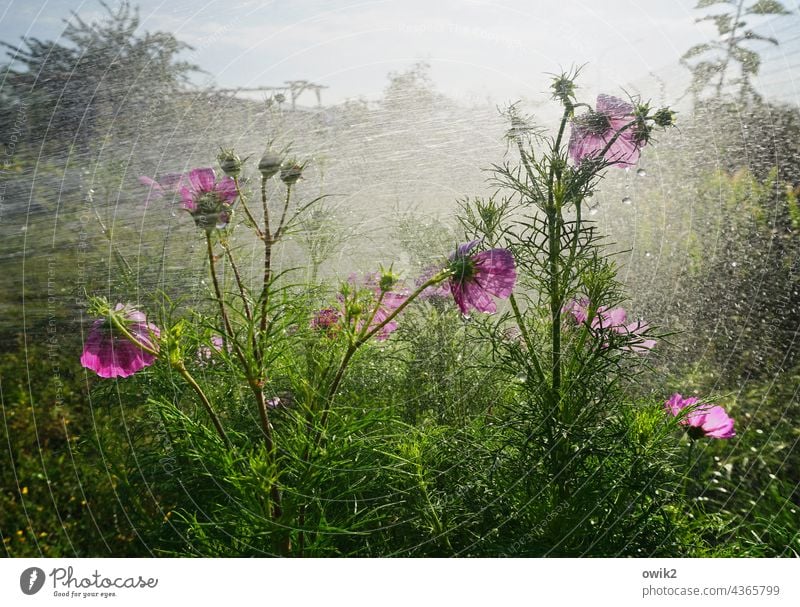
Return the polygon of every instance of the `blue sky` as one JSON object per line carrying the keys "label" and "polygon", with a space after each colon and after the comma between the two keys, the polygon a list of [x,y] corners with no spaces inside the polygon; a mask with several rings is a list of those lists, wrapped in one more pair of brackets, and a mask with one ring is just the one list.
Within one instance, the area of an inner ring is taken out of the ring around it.
{"label": "blue sky", "polygon": [[[323,92],[323,102],[330,103],[350,98],[377,98],[386,85],[388,72],[404,70],[419,60],[431,64],[431,74],[439,90],[457,98],[498,101],[538,96],[547,86],[546,74],[575,63],[589,63],[582,82],[589,89],[607,89],[643,81],[650,72],[680,78],[685,73],[676,67],[678,58],[689,46],[715,36],[714,25],[693,21],[708,10],[693,11],[696,0],[608,0],[598,1],[548,0],[476,1],[462,0],[304,1],[210,0],[140,0],[143,29],[168,30],[196,48],[186,56],[210,73],[197,82],[212,81],[224,87],[279,85],[289,79],[307,79],[330,87]],[[0,39],[11,42],[24,35],[49,39],[58,37],[63,27],[62,19],[73,9],[89,21],[103,12],[96,0],[0,0]],[[792,66],[800,60],[795,51],[799,44],[793,39],[771,56],[764,68],[775,82],[789,81],[794,92]],[[795,38],[800,29],[800,18],[795,15],[761,23],[765,33],[777,32],[779,38]],[[800,0],[783,0],[788,7],[799,13]]]}

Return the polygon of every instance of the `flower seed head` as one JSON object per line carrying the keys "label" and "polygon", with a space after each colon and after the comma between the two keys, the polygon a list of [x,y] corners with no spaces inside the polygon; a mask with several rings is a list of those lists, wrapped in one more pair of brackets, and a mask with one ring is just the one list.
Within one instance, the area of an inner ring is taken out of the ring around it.
{"label": "flower seed head", "polygon": [[302,177],[303,166],[294,162],[289,162],[281,167],[280,177],[283,182],[288,185],[293,185]]}
{"label": "flower seed head", "polygon": [[670,126],[674,126],[675,122],[675,112],[667,107],[659,109],[653,116],[653,119],[656,125],[660,127],[665,128]]}
{"label": "flower seed head", "polygon": [[267,150],[263,155],[259,161],[258,168],[261,173],[263,179],[269,179],[279,172],[281,169],[282,160],[279,155],[269,150]]}
{"label": "flower seed head", "polygon": [[399,281],[399,276],[390,270],[383,270],[379,280],[379,287],[382,292],[386,292],[391,290]]}
{"label": "flower seed head", "polygon": [[241,174],[242,166],[242,161],[238,155],[231,149],[221,149],[221,150],[217,158],[221,168],[225,175],[235,178]]}

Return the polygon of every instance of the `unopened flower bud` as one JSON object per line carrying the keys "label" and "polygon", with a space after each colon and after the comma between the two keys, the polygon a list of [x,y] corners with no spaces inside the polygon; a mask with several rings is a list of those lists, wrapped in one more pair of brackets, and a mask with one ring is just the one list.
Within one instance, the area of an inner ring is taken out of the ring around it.
{"label": "unopened flower bud", "polygon": [[363,305],[359,302],[350,300],[352,301],[347,302],[345,306],[346,312],[347,317],[352,318],[357,318],[363,313],[364,309]]}
{"label": "unopened flower bud", "polygon": [[386,292],[391,290],[397,283],[400,278],[395,274],[389,270],[384,270],[381,275],[379,281],[379,287],[382,292]]}
{"label": "unopened flower bud", "polygon": [[220,167],[225,174],[230,177],[235,178],[241,174],[242,166],[242,162],[239,156],[231,149],[222,149],[217,157]]}
{"label": "unopened flower bud", "polygon": [[267,150],[261,158],[258,165],[258,168],[261,173],[263,179],[269,179],[280,171],[282,161],[279,155],[269,150]]}
{"label": "unopened flower bud", "polygon": [[551,87],[554,98],[559,100],[565,105],[572,106],[575,96],[575,85],[573,79],[564,73],[563,75],[554,78]]}
{"label": "unopened flower bud", "polygon": [[653,120],[656,125],[660,127],[667,127],[675,125],[675,112],[667,108],[660,108],[653,116]]}
{"label": "unopened flower bud", "polygon": [[303,165],[291,162],[281,167],[280,177],[283,182],[288,185],[293,185],[302,177]]}

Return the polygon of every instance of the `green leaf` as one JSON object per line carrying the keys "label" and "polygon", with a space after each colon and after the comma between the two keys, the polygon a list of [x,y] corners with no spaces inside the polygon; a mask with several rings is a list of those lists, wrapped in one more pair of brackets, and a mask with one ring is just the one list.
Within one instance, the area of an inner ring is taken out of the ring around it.
{"label": "green leaf", "polygon": [[758,0],[746,10],[746,14],[767,15],[785,15],[792,14],[781,3],[776,0]]}
{"label": "green leaf", "polygon": [[770,37],[763,36],[754,32],[750,30],[747,30],[742,37],[741,40],[758,40],[772,43],[774,45],[780,45],[777,39]]}
{"label": "green leaf", "polygon": [[713,5],[718,4],[727,4],[731,5],[734,3],[730,0],[699,0],[695,8],[696,9],[706,8]]}
{"label": "green leaf", "polygon": [[690,59],[706,52],[712,48],[710,44],[706,43],[702,43],[693,46],[684,53],[681,58],[682,61]]}
{"label": "green leaf", "polygon": [[727,14],[720,15],[710,15],[696,19],[696,22],[709,21],[714,21],[719,34],[723,35],[731,32],[733,19],[731,15]]}
{"label": "green leaf", "polygon": [[731,51],[732,56],[741,64],[743,73],[755,75],[758,71],[760,66],[760,58],[758,54],[753,51],[740,47],[734,47]]}

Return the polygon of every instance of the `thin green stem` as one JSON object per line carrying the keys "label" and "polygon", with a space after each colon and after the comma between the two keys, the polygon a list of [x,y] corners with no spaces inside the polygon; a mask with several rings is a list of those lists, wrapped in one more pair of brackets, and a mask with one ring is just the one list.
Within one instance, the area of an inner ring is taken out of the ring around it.
{"label": "thin green stem", "polygon": [[237,177],[233,177],[236,190],[238,196],[243,209],[247,217],[255,229],[257,236],[264,241],[265,235],[258,226],[258,224],[254,218],[247,205],[246,200],[241,190],[239,181]]}
{"label": "thin green stem", "polygon": [[261,306],[260,331],[262,335],[266,333],[268,322],[267,314],[269,297],[269,290],[272,274],[271,268],[272,254],[272,246],[276,240],[271,233],[269,217],[269,208],[266,187],[268,181],[262,177],[261,187],[261,191],[264,222],[264,241],[265,247],[264,256],[263,279],[262,291],[260,296]]}
{"label": "thin green stem", "polygon": [[220,310],[221,317],[223,322],[225,337],[225,343],[234,336],[231,325],[228,318],[222,292],[218,280],[216,272],[215,257],[213,250],[213,246],[210,232],[206,231],[207,252],[209,259],[211,276],[215,294]]}
{"label": "thin green stem", "polygon": [[724,78],[733,53],[733,49],[736,41],[735,35],[738,28],[739,22],[744,5],[744,0],[739,0],[735,18],[732,23],[727,42],[727,47],[724,60],[719,70],[719,79],[716,86],[716,97],[721,98],[722,89],[724,82]]}
{"label": "thin green stem", "polygon": [[234,275],[243,305],[245,315],[248,321],[252,321],[252,316],[245,289],[242,279],[230,248],[228,244],[221,240],[220,242],[225,252]]}
{"label": "thin green stem", "polygon": [[522,336],[528,352],[528,355],[532,362],[538,378],[542,386],[546,387],[547,383],[543,370],[539,361],[536,352],[515,297],[513,293],[509,296],[509,300],[518,327]]}
{"label": "thin green stem", "polygon": [[[209,415],[217,432],[227,447],[230,448],[232,445],[224,430],[220,421],[214,410],[207,396],[185,367],[181,361],[171,362],[171,366],[177,370],[197,394]],[[125,338],[138,347],[157,358],[161,357],[159,350],[145,344],[131,334],[115,313],[111,313],[111,321],[114,326]]]}
{"label": "thin green stem", "polygon": [[360,335],[354,342],[349,345],[339,366],[326,396],[324,409],[320,419],[320,424],[317,429],[313,443],[317,446],[331,409],[331,403],[338,389],[347,367],[355,352],[374,335],[380,331],[396,317],[415,299],[427,288],[444,280],[450,276],[450,270],[443,270],[428,280],[420,286],[380,323],[367,332]]}
{"label": "thin green stem", "polygon": [[278,241],[283,232],[285,228],[285,222],[290,202],[292,188],[292,184],[287,184],[287,189],[281,216],[280,218],[278,227],[273,237],[273,243]]}
{"label": "thin green stem", "polygon": [[172,365],[192,388],[195,391],[210,417],[217,432],[227,447],[231,448],[232,444],[224,430],[222,425],[209,400],[202,389],[185,367],[182,362],[177,362]]}

